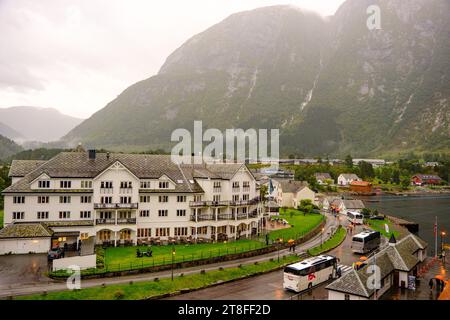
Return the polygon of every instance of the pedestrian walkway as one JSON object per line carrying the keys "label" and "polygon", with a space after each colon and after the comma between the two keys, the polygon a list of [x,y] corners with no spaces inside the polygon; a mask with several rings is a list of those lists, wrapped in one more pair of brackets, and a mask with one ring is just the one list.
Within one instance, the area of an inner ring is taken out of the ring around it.
{"label": "pedestrian walkway", "polygon": [[343,264],[338,264],[338,270],[340,267],[341,271],[342,276],[343,275],[349,272],[353,269],[351,266],[341,265]]}

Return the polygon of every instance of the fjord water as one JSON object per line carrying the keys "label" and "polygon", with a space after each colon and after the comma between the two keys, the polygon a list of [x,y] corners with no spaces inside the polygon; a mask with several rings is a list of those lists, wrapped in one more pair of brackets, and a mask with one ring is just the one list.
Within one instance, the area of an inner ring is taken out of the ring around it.
{"label": "fjord water", "polygon": [[[384,195],[362,199],[371,201],[365,201],[366,206],[372,208],[376,208],[380,213],[402,218],[409,221],[413,221],[419,224],[419,236],[429,243],[429,254],[434,250],[434,227],[435,217],[437,217],[438,223],[438,231],[445,230],[448,235],[450,231],[450,195],[431,195],[409,196],[397,196]],[[450,237],[447,236],[446,243],[450,243]],[[440,244],[440,235],[438,240]]]}

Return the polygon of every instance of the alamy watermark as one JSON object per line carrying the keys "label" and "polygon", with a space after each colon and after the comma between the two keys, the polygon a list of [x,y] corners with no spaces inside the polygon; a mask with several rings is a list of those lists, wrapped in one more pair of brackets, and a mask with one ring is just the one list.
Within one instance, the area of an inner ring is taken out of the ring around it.
{"label": "alamy watermark", "polygon": [[80,266],[76,265],[72,265],[67,268],[67,269],[73,273],[67,278],[66,285],[68,289],[69,290],[80,290],[81,288],[81,270]]}
{"label": "alamy watermark", "polygon": [[[202,121],[194,121],[194,131],[192,136],[190,131],[182,128],[174,130],[171,136],[171,142],[179,142],[176,146],[172,148],[171,157],[172,161],[177,164],[187,164],[220,163],[231,161],[253,163],[263,163],[270,164],[272,169],[278,170],[279,156],[279,129],[226,129],[223,133],[220,129],[212,128],[208,129],[203,132],[203,125]],[[270,146],[270,156],[268,154]]]}
{"label": "alamy watermark", "polygon": [[367,8],[366,12],[369,16],[366,22],[367,27],[370,31],[375,30],[380,30],[381,28],[381,10],[379,6],[377,5],[371,5]]}

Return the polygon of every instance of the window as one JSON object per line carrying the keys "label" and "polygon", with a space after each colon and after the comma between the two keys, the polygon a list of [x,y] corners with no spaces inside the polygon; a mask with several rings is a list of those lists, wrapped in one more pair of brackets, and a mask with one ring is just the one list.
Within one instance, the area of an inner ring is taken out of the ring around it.
{"label": "window", "polygon": [[112,197],[101,197],[101,203],[104,204],[112,204]]}
{"label": "window", "polygon": [[177,212],[177,217],[185,217],[186,215],[186,210],[182,209],[178,209]]}
{"label": "window", "polygon": [[159,196],[159,202],[162,203],[167,203],[168,201],[168,196]]}
{"label": "window", "polygon": [[81,196],[81,203],[91,203],[92,201],[92,197],[90,196]]}
{"label": "window", "polygon": [[112,212],[108,211],[101,211],[100,214],[100,219],[113,219]]}
{"label": "window", "polygon": [[142,181],[140,184],[141,189],[150,189],[151,187],[151,182],[149,181]]}
{"label": "window", "polygon": [[151,237],[151,228],[140,228],[138,229],[137,230],[137,237],[140,238],[144,238]]}
{"label": "window", "polygon": [[132,187],[132,182],[130,181],[122,181],[120,184],[120,188],[123,189],[131,189]]}
{"label": "window", "polygon": [[239,188],[240,187],[240,183],[238,182],[233,182],[232,187],[234,189]]}
{"label": "window", "polygon": [[141,210],[140,213],[140,217],[149,217],[150,215],[150,211],[148,210]]}
{"label": "window", "polygon": [[243,188],[250,188],[250,182],[248,181],[244,181],[243,184]]}
{"label": "window", "polygon": [[156,236],[158,237],[162,236],[160,237],[166,237],[170,236],[170,228],[156,228]]}
{"label": "window", "polygon": [[237,202],[238,200],[239,202],[239,195],[233,195],[233,201]]}
{"label": "window", "polygon": [[71,197],[69,196],[60,196],[59,201],[61,203],[71,203]]}
{"label": "window", "polygon": [[92,189],[92,181],[81,181],[81,188],[84,189]]}
{"label": "window", "polygon": [[213,184],[213,188],[217,189],[221,188],[221,182],[219,181],[215,181]]}
{"label": "window", "polygon": [[177,201],[178,203],[182,203],[186,202],[187,198],[186,196],[177,196]]}
{"label": "window", "polygon": [[143,203],[150,203],[150,196],[140,196],[140,202]]}
{"label": "window", "polygon": [[215,202],[219,202],[221,198],[220,195],[213,195],[213,201]]}
{"label": "window", "polygon": [[80,240],[87,240],[89,237],[89,233],[80,233]]}
{"label": "window", "polygon": [[70,189],[71,187],[71,181],[60,181],[60,188],[63,189]]}
{"label": "window", "polygon": [[131,199],[133,198],[129,197],[120,197],[120,203],[123,204],[129,204],[131,203]]}
{"label": "window", "polygon": [[37,200],[38,204],[48,204],[49,202],[49,196],[38,196]]}
{"label": "window", "polygon": [[70,211],[60,211],[59,214],[59,219],[70,219]]}
{"label": "window", "polygon": [[345,294],[345,300],[350,300],[350,295],[349,294]]}
{"label": "window", "polygon": [[49,217],[49,212],[37,212],[37,219],[39,220],[48,219]]}
{"label": "window", "polygon": [[48,188],[46,189],[50,188],[50,181],[48,180],[39,180],[38,183],[38,188],[43,188],[41,189]]}
{"label": "window", "polygon": [[202,196],[200,195],[195,195],[194,197],[194,201],[197,202],[203,201],[202,200]]}
{"label": "window", "polygon": [[13,203],[16,204],[24,204],[25,202],[25,197],[23,196],[14,196],[13,199]]}
{"label": "window", "polygon": [[158,216],[161,217],[167,217],[168,215],[168,210],[158,210]]}
{"label": "window", "polygon": [[168,189],[169,187],[169,182],[164,182],[160,181],[159,184],[159,189]]}
{"label": "window", "polygon": [[81,211],[80,214],[80,218],[83,219],[90,219],[91,217],[91,211]]}
{"label": "window", "polygon": [[24,218],[25,213],[23,212],[13,212],[12,214],[13,220],[23,220]]}
{"label": "window", "polygon": [[243,199],[244,201],[248,201],[249,199],[249,194],[243,194]]}
{"label": "window", "polygon": [[113,187],[113,182],[111,181],[101,181],[100,188],[103,189],[112,189]]}
{"label": "window", "polygon": [[197,228],[198,232],[198,234],[203,234],[203,235],[207,234],[207,228],[209,227],[204,226],[206,227],[201,227]]}
{"label": "window", "polygon": [[174,235],[177,236],[187,236],[188,234],[188,228],[186,227],[175,227],[174,230]]}

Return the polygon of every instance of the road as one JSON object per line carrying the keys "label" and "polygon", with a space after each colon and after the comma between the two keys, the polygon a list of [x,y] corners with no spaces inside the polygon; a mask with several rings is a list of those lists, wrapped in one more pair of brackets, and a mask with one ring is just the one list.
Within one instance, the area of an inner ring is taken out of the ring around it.
{"label": "road", "polygon": [[[44,292],[59,291],[67,290],[66,282],[52,281],[47,279],[43,281],[37,281],[33,283],[23,283],[20,281],[3,285],[0,284],[0,298],[6,298],[11,296],[37,294]],[[128,283],[131,281],[135,282],[150,281],[157,277],[161,279],[171,277],[171,271],[161,271],[163,272],[147,273],[143,274],[119,277],[82,280],[81,285],[82,288],[96,287],[96,286]],[[279,252],[273,252],[268,254],[242,259],[232,261],[176,270],[173,274],[176,276],[182,273],[186,275],[200,272],[202,270],[208,271],[220,269],[220,267],[225,268],[237,267],[241,264],[250,264],[256,262],[262,262],[277,258]],[[327,215],[328,219],[324,228],[324,233],[323,238],[320,234],[305,243],[301,245],[297,246],[297,253],[301,253],[315,246],[320,245],[321,241],[326,241],[333,229],[337,227],[338,221],[333,217]],[[288,249],[279,251],[280,256],[289,255],[291,254]]]}

